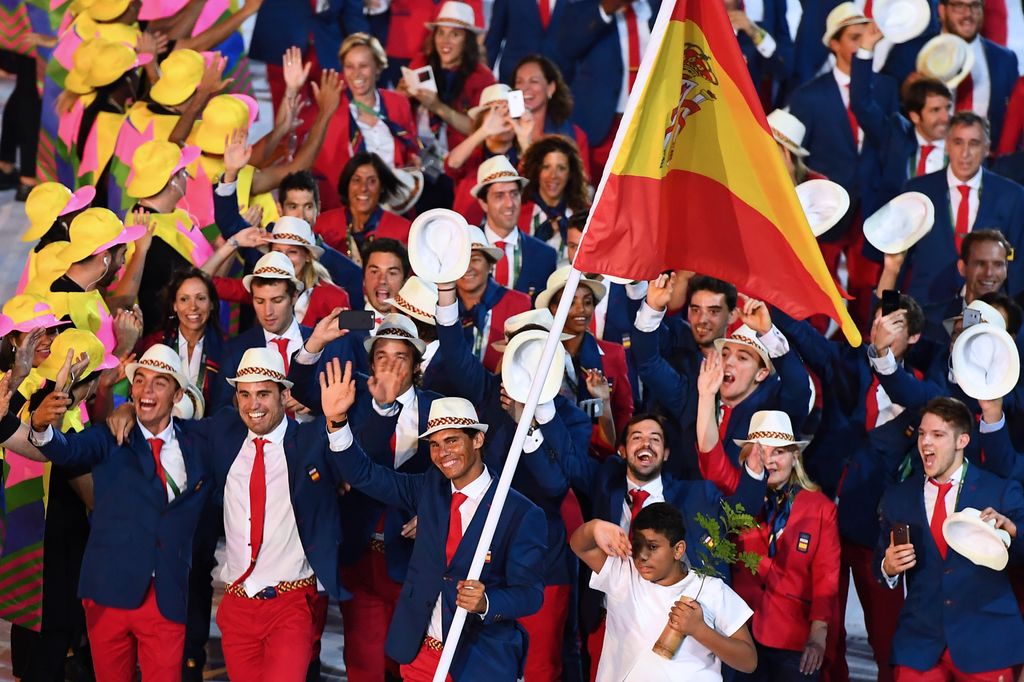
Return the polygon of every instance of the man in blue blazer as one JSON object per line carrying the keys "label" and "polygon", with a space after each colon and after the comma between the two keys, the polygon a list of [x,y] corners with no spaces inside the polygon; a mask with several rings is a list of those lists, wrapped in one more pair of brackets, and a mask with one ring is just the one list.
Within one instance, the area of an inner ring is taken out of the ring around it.
{"label": "man in blue blazer", "polygon": [[[904,187],[904,191],[919,191],[930,198],[935,207],[935,221],[931,230],[908,251],[903,268],[903,290],[923,305],[946,301],[956,296],[965,282],[957,267],[960,242],[974,228],[1000,230],[1013,250],[1024,236],[1024,188],[981,167],[988,154],[991,139],[987,122],[972,112],[958,112],[951,120],[946,146],[949,162],[947,169],[909,180]],[[1024,289],[1024,259],[1011,259],[1006,278],[1007,291],[1013,297]]]}
{"label": "man in blue blazer", "polygon": [[[183,654],[193,535],[213,485],[207,485],[211,477],[201,444],[184,432],[170,415],[187,384],[177,351],[157,343],[137,362],[126,366],[136,417],[131,424],[131,442],[120,445],[108,429],[98,425],[78,433],[63,434],[51,424],[59,424],[70,402],[67,394],[54,390],[32,414],[30,441],[39,448],[18,448],[20,453],[32,459],[91,469],[95,488],[95,504],[77,592],[84,601],[87,624],[97,675],[101,679],[130,679],[135,673],[137,659],[148,680],[180,679]],[[67,370],[63,370],[57,385],[67,378]]]}
{"label": "man in blue blazer", "polygon": [[568,81],[571,75],[571,66],[561,55],[560,47],[557,40],[568,0],[556,0],[551,8],[552,0],[495,0],[491,8],[490,19],[485,41],[488,64],[492,69],[500,58],[498,70],[498,81],[513,84],[515,67],[524,56],[537,53],[542,54],[554,61]]}
{"label": "man in blue blazer", "polygon": [[[980,469],[964,457],[974,419],[965,405],[952,398],[936,398],[924,409],[918,433],[918,447],[925,477],[914,476],[887,491],[880,507],[881,531],[877,546],[877,561],[881,577],[891,589],[897,587],[901,573],[905,578],[906,599],[894,639],[892,660],[897,676],[927,673],[936,676],[963,678],[984,674],[985,679],[1012,679],[1013,667],[1024,661],[1022,649],[1006,645],[1024,636],[1024,624],[1007,573],[975,564],[948,546],[941,523],[952,514],[968,508],[982,510],[982,520],[992,519],[1014,538],[1024,522],[1024,493],[1019,482],[1007,481]],[[898,544],[892,529],[896,523],[909,525],[909,543]],[[1014,562],[1021,561],[1020,543],[1014,540],[1008,549]]]}
{"label": "man in blue blazer", "polygon": [[728,0],[725,4],[753,83],[762,96],[762,102],[766,110],[771,110],[776,99],[793,72],[794,47],[786,17],[786,0],[765,0],[759,6],[760,14],[751,16],[753,8],[735,0]]}
{"label": "man in blue blazer", "polygon": [[498,482],[482,460],[488,425],[480,422],[471,403],[460,398],[435,399],[423,438],[428,440],[433,467],[421,474],[401,474],[371,461],[354,441],[347,417],[357,395],[349,364],[342,373],[341,364],[333,360],[321,380],[324,409],[332,435],[333,462],[346,482],[369,495],[417,516],[417,532],[408,572],[390,628],[385,649],[388,655],[402,665],[402,678],[408,682],[431,680],[456,608],[470,612],[449,672],[453,680],[515,680],[522,677],[527,643],[525,633],[516,620],[539,610],[543,597],[543,565],[545,529],[543,513],[513,489],[509,491],[479,580],[465,580]]}

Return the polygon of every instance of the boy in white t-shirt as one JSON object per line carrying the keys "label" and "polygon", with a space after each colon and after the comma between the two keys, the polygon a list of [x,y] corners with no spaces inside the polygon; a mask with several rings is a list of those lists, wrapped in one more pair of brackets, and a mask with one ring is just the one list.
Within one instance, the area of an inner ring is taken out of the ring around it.
{"label": "boy in white t-shirt", "polygon": [[[746,624],[753,614],[747,604],[720,579],[696,575],[688,571],[682,560],[685,554],[684,525],[681,513],[668,503],[656,503],[643,508],[631,525],[632,541],[618,525],[594,519],[578,529],[571,538],[572,550],[594,571],[589,586],[606,594],[607,614],[604,647],[597,673],[597,682],[653,682],[686,680],[690,682],[720,681],[722,662],[741,672],[753,672],[757,663],[756,650]],[[670,661],[651,650],[667,624],[686,638]]]}

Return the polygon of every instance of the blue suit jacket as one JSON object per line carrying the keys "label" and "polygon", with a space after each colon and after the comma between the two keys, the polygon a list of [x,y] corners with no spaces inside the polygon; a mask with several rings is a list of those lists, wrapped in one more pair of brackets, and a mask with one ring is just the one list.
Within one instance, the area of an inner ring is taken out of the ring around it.
{"label": "blue suit jacket", "polygon": [[786,17],[786,0],[766,0],[763,4],[764,13],[761,20],[755,23],[771,35],[776,44],[776,49],[771,58],[766,59],[758,51],[752,40],[744,33],[740,32],[737,36],[741,51],[746,61],[751,78],[756,88],[760,88],[763,79],[768,78],[781,86],[789,79],[794,69],[794,43],[790,35],[789,27]]}
{"label": "blue suit jacket", "polygon": [[[978,673],[1016,665],[1024,660],[1024,651],[1006,644],[1024,638],[1024,624],[1006,572],[977,566],[951,549],[943,561],[931,534],[924,504],[922,476],[915,476],[885,492],[881,508],[881,531],[877,544],[875,565],[880,567],[885,548],[889,545],[892,523],[909,523],[911,541],[915,548],[917,564],[905,574],[907,593],[893,642],[891,663],[923,671],[935,666],[946,647],[958,669],[968,673]],[[969,464],[957,496],[956,511],[971,507],[981,510],[991,506],[1018,524],[1024,521],[1024,495],[1020,483],[1003,479]],[[1015,541],[1010,546],[1011,561],[1021,560],[1021,544]]]}
{"label": "blue suit jacket", "polygon": [[[417,533],[407,575],[388,632],[385,650],[388,656],[402,664],[410,663],[419,652],[437,599],[441,596],[443,632],[448,632],[454,615],[458,580],[465,579],[496,489],[496,476],[462,538],[450,564],[446,564],[445,553],[452,494],[450,481],[434,466],[422,474],[402,474],[372,462],[355,443],[332,458],[340,477],[369,496],[418,516]],[[515,490],[509,490],[480,579],[484,585],[490,607],[485,618],[470,614],[451,667],[452,680],[514,680],[522,676],[527,643],[526,632],[515,620],[535,613],[543,602],[545,515]]]}
{"label": "blue suit jacket", "polygon": [[801,2],[802,12],[795,39],[793,60],[794,66],[790,89],[794,89],[812,80],[825,62],[829,54],[829,49],[824,46],[821,39],[825,31],[827,14],[843,0],[820,0],[816,2]]}
{"label": "blue suit jacket", "polygon": [[[616,21],[605,23],[599,15],[599,0],[562,0],[567,4],[559,26],[557,41],[565,58],[574,65],[574,74],[570,85],[575,103],[572,119],[582,128],[593,146],[597,146],[607,137],[614,121],[624,70]],[[648,0],[652,10],[651,21],[652,26],[660,8],[660,0]]]}
{"label": "blue suit jacket", "polygon": [[193,538],[200,515],[212,489],[211,472],[203,457],[203,450],[175,423],[175,434],[185,462],[187,484],[178,497],[168,503],[166,490],[157,475],[151,448],[137,425],[133,428],[129,442],[119,447],[105,424],[96,425],[79,433],[63,434],[54,428],[52,441],[38,449],[56,465],[91,468],[95,489],[95,506],[91,519],[92,526],[82,562],[78,595],[104,606],[125,609],[138,608],[144,600],[150,584],[154,583],[158,608],[166,619],[185,624]]}
{"label": "blue suit jacket", "polygon": [[488,63],[492,69],[500,56],[498,81],[514,85],[515,67],[523,57],[536,53],[542,54],[553,60],[562,72],[567,82],[571,81],[572,65],[563,58],[557,39],[565,12],[565,3],[556,3],[547,29],[542,27],[538,2],[531,0],[495,0],[491,9],[489,25],[485,41]]}
{"label": "blue suit jacket", "polygon": [[522,247],[522,263],[513,289],[527,294],[532,298],[545,288],[548,277],[553,273],[557,266],[557,252],[550,246],[534,237],[520,232],[518,237]]}
{"label": "blue suit jacket", "polygon": [[[955,245],[954,228],[946,170],[911,179],[904,187],[904,191],[919,191],[928,196],[935,206],[935,219],[932,230],[910,249],[902,275],[904,280],[903,291],[923,305],[950,299],[958,294],[964,283],[956,267],[958,256]],[[1015,250],[1021,243],[1024,236],[1024,188],[986,169],[982,169],[980,201],[974,229],[995,228],[1001,230]],[[1024,258],[1015,258],[1009,261],[1006,287],[1010,296],[1017,296],[1024,288]]]}
{"label": "blue suit jacket", "polygon": [[357,31],[370,32],[370,25],[363,13],[363,3],[359,0],[330,0],[328,9],[316,15],[309,2],[290,0],[267,0],[259,9],[248,55],[255,59],[279,66],[283,55],[290,46],[297,46],[305,52],[311,41],[315,49],[318,62],[323,68],[340,70],[338,53],[343,37]]}
{"label": "blue suit jacket", "polygon": [[[341,584],[338,570],[342,535],[338,505],[338,482],[331,468],[332,459],[323,418],[310,423],[301,425],[289,419],[284,441],[292,505],[298,532],[305,554],[319,581],[333,598],[344,600],[351,596]],[[216,484],[214,501],[222,506],[224,488],[228,474],[248,434],[248,430],[235,408],[225,408],[209,418],[184,422],[181,429],[200,443]]]}

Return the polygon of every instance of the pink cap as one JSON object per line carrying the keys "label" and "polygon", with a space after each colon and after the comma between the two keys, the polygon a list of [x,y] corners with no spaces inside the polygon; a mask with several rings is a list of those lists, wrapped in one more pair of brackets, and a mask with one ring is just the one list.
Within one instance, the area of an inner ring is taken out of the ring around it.
{"label": "pink cap", "polygon": [[78,190],[75,191],[65,207],[61,211],[58,215],[62,216],[89,206],[95,197],[96,193],[95,187],[91,185],[85,185]]}

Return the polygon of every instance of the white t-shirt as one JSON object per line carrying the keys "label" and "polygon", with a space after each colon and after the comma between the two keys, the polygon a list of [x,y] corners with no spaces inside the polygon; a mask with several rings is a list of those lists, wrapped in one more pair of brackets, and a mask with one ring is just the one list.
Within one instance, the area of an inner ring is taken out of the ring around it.
{"label": "white t-shirt", "polygon": [[754,613],[741,598],[719,578],[710,577],[704,578],[691,572],[681,581],[669,586],[659,585],[640,577],[632,560],[608,557],[601,571],[592,575],[589,586],[606,594],[607,618],[604,644],[596,682],[666,682],[682,680],[689,682],[722,681],[720,660],[693,637],[687,637],[673,659],[668,661],[651,651],[668,621],[670,609],[681,596],[693,598],[700,592],[699,600],[706,623],[721,634],[731,637]]}

